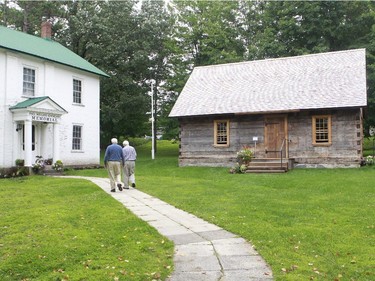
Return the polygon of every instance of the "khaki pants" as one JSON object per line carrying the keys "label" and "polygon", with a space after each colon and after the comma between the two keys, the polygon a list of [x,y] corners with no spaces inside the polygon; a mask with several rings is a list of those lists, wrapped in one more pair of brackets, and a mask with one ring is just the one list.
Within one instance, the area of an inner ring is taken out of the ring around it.
{"label": "khaki pants", "polygon": [[121,162],[115,161],[108,161],[107,164],[107,168],[108,174],[110,181],[111,190],[115,190],[118,183],[122,184],[121,183]]}
{"label": "khaki pants", "polygon": [[129,187],[129,182],[135,183],[135,178],[134,174],[135,170],[135,161],[125,161],[124,167],[123,170],[123,178],[124,188]]}

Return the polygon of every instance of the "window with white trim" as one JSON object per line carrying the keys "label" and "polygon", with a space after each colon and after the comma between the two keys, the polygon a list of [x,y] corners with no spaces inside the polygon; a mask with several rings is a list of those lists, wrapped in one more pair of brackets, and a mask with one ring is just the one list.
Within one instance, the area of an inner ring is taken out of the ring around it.
{"label": "window with white trim", "polygon": [[23,95],[28,96],[35,96],[35,69],[24,67],[23,70]]}
{"label": "window with white trim", "polygon": [[215,120],[214,123],[214,145],[217,146],[225,146],[225,147],[229,146],[229,120]]}
{"label": "window with white trim", "polygon": [[73,125],[73,129],[72,144],[72,150],[82,150],[82,126],[78,125]]}
{"label": "window with white trim", "polygon": [[321,115],[319,116],[314,116],[312,117],[313,137],[313,144],[316,145],[330,145],[331,143],[331,139],[332,135],[331,130],[331,116],[329,115]]}
{"label": "window with white trim", "polygon": [[73,79],[73,103],[80,104],[82,103],[82,99],[81,101],[82,95],[82,84],[81,80],[75,79]]}

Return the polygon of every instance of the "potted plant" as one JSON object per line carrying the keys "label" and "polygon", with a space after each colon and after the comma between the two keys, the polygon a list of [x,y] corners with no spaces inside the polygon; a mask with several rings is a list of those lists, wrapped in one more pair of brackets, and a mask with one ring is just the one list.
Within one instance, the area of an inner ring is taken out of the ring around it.
{"label": "potted plant", "polygon": [[24,165],[24,159],[16,159],[15,162],[16,166],[19,167],[23,167]]}

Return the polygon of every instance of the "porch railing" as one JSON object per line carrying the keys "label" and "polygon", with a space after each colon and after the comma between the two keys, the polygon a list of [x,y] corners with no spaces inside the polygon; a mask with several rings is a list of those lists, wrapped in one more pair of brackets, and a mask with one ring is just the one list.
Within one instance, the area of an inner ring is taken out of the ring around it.
{"label": "porch railing", "polygon": [[[266,154],[269,153],[280,153],[280,167],[283,168],[283,153],[285,150],[285,159],[287,159],[287,157],[286,157],[288,154],[286,150],[288,146],[286,144],[287,140],[288,139],[284,138],[281,145],[279,150],[265,150]],[[288,170],[288,161],[286,161],[287,168]]]}

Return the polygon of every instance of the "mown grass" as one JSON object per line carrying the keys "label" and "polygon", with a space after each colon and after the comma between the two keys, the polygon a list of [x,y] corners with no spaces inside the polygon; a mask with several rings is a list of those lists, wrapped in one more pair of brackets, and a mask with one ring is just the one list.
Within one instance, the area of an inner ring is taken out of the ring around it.
{"label": "mown grass", "polygon": [[172,269],[173,244],[162,237],[155,230],[136,217],[120,204],[94,184],[83,180],[53,178],[40,176],[2,180],[0,181],[0,280],[157,280],[166,278]]}
{"label": "mown grass", "polygon": [[139,154],[136,171],[138,188],[177,207],[190,212],[241,236],[252,242],[260,253],[272,267],[276,280],[374,280],[375,242],[374,237],[375,193],[375,168],[365,167],[354,169],[297,169],[284,174],[229,174],[227,168],[188,167],[178,168],[178,145],[166,142],[159,142],[155,161],[150,159],[150,146],[143,146],[136,148]]}
{"label": "mown grass", "polygon": [[363,156],[367,156],[370,155],[375,156],[375,138],[373,137],[366,137],[364,138],[363,147]]}
{"label": "mown grass", "polygon": [[[137,147],[138,157],[136,169],[137,187],[141,190],[157,197],[177,207],[190,212],[241,236],[253,243],[258,251],[271,266],[276,280],[375,280],[374,260],[375,246],[375,228],[374,224],[375,206],[375,185],[374,180],[375,170],[372,166],[355,169],[297,169],[284,174],[229,174],[227,168],[187,167],[178,167],[178,145],[166,141],[158,142],[156,158],[151,160],[150,144]],[[69,171],[72,174],[108,177],[105,169],[95,170]]]}

